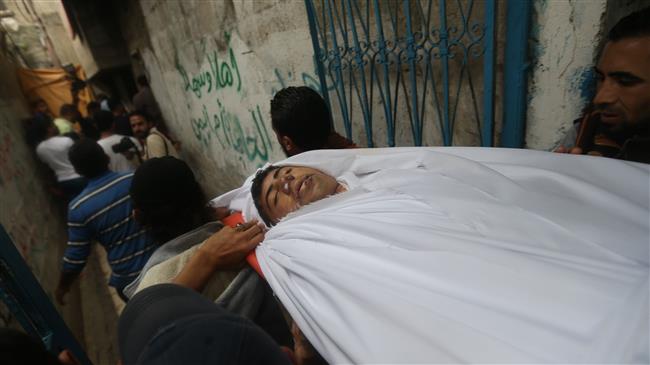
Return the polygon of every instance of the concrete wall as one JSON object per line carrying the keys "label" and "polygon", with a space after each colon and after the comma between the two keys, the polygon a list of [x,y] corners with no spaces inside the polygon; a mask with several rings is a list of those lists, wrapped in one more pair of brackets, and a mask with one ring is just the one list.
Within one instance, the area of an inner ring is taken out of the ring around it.
{"label": "concrete wall", "polygon": [[63,7],[60,1],[48,1],[26,2],[11,1],[5,3],[6,8],[12,12],[14,16],[2,19],[3,27],[8,34],[8,45],[10,50],[17,46],[20,52],[13,52],[16,60],[20,62],[22,67],[41,68],[59,67],[66,64],[81,64],[87,72],[95,73],[98,67],[88,46],[78,37],[72,38],[72,31]]}
{"label": "concrete wall", "polygon": [[[15,65],[0,53],[0,222],[7,231],[30,268],[52,301],[59,276],[60,261],[67,241],[65,217],[65,208],[61,202],[54,199],[47,187],[49,181],[47,168],[38,162],[34,152],[24,142],[21,120],[29,115],[27,105],[20,91],[15,75]],[[71,330],[95,364],[113,364],[117,363],[116,330],[118,313],[124,305],[115,297],[117,293],[106,285],[110,271],[106,266],[105,254],[96,247],[95,251],[81,277],[81,290],[75,285],[66,298],[66,305],[57,308]],[[0,300],[0,327],[7,326],[19,327],[11,316]]]}
{"label": "concrete wall", "polygon": [[150,36],[150,48],[137,48],[143,45],[131,45],[130,52],[139,51],[151,81],[152,88],[173,134],[183,142],[183,157],[198,175],[210,196],[239,185],[243,178],[268,161],[280,160],[283,156],[270,127],[269,112],[270,95],[281,86],[277,75],[310,75],[314,78],[311,47],[303,5],[294,1],[226,1],[212,2],[190,1],[185,2],[141,1],[146,28]]}
{"label": "concrete wall", "polygon": [[[52,198],[45,185],[45,170],[37,162],[34,154],[25,144],[20,120],[28,115],[27,107],[19,88],[15,76],[15,66],[0,54],[0,221],[14,241],[18,249],[46,292],[52,297],[57,282],[59,265],[66,239],[63,207]],[[73,331],[81,338],[83,333],[80,322],[76,315],[78,307],[73,304],[78,293],[72,293],[70,301],[71,305],[60,309]],[[5,317],[3,322],[7,321],[11,317]]]}
{"label": "concrete wall", "polygon": [[51,269],[58,266],[59,255],[66,241],[61,207],[56,205],[42,182],[42,169],[37,166],[35,155],[25,144],[20,120],[28,115],[27,108],[16,79],[13,65],[0,55],[0,202],[0,222],[15,241],[20,251],[32,268],[35,275],[42,279],[44,288],[52,289],[55,284],[56,277],[48,274]]}
{"label": "concrete wall", "polygon": [[25,4],[16,2],[8,2],[5,9],[11,12],[13,16],[0,19],[0,37],[4,38],[3,46],[7,47],[3,51],[9,51],[23,67],[42,68],[52,67],[54,63],[47,46],[46,37],[42,27],[38,23],[36,16]]}
{"label": "concrete wall", "polygon": [[526,148],[546,150],[553,148],[572,125],[573,120],[579,118],[583,108],[592,99],[595,84],[593,70],[605,37],[608,31],[619,19],[632,12],[650,5],[650,0],[612,0],[568,1],[535,0],[531,35],[532,59],[528,90],[529,100],[527,119]]}

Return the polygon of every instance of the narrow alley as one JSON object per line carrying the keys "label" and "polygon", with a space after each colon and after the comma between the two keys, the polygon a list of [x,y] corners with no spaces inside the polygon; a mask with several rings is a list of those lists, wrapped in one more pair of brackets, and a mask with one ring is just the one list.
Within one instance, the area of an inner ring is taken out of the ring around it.
{"label": "narrow alley", "polygon": [[[19,361],[3,351],[42,347],[60,364],[111,364],[228,361],[232,363],[390,363],[553,362],[632,363],[650,361],[648,341],[648,279],[650,255],[650,59],[649,0],[204,0],[0,0],[0,298],[0,358]],[[201,338],[182,337],[180,322],[167,334],[142,322],[167,319],[156,303],[186,319],[200,312],[204,325],[192,324]],[[212,355],[211,348],[240,348],[242,353]],[[206,334],[222,324],[225,332]]]}

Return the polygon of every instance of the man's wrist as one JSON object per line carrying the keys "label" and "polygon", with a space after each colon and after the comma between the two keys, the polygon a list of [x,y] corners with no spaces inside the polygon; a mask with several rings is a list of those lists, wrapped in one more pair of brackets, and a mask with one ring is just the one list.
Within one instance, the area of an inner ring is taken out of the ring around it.
{"label": "man's wrist", "polygon": [[212,270],[218,269],[221,264],[221,261],[218,255],[212,252],[203,245],[197,249],[196,256],[196,260],[201,266],[209,268]]}

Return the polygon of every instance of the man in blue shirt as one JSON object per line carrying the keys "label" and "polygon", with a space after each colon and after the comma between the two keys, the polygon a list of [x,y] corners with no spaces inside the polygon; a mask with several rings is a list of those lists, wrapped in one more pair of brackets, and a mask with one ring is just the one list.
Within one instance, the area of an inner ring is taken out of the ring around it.
{"label": "man in blue shirt", "polygon": [[148,231],[136,222],[132,213],[132,204],[129,192],[133,173],[118,173],[108,170],[109,158],[94,140],[84,139],[74,144],[71,148],[69,154],[70,161],[78,173],[88,179],[88,185],[68,206],[68,244],[64,254],[61,276],[55,294],[58,302],[64,305],[63,298],[83,269],[90,254],[93,241],[99,242],[106,249],[108,262],[112,270],[109,285],[114,287],[122,299],[127,300],[121,290],[136,278],[157,246]]}

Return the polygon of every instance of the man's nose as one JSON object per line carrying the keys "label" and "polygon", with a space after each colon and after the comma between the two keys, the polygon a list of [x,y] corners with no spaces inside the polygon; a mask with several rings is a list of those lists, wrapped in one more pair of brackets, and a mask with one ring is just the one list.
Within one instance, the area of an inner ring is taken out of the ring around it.
{"label": "man's nose", "polygon": [[614,104],[617,99],[617,89],[616,85],[612,82],[608,80],[604,80],[597,89],[596,95],[593,100],[593,104],[597,105],[603,105]]}
{"label": "man's nose", "polygon": [[291,181],[295,179],[292,174],[288,174],[281,177],[277,180],[279,185],[278,190],[288,194],[290,193],[290,185]]}

